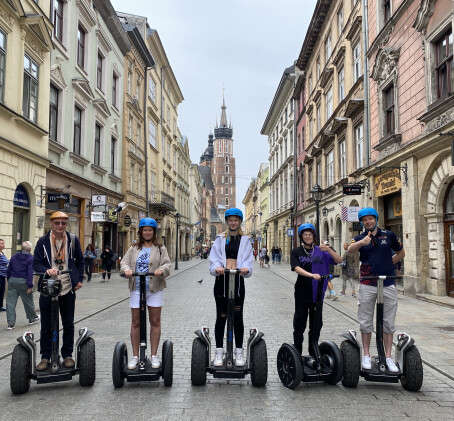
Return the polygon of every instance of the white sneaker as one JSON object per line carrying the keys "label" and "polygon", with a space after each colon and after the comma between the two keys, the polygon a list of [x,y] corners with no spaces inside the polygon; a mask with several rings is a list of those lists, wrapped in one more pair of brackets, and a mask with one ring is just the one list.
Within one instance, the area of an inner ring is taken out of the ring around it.
{"label": "white sneaker", "polygon": [[159,360],[158,356],[154,355],[153,354],[151,358],[152,368],[156,369],[159,368],[160,368],[161,364]]}
{"label": "white sneaker", "polygon": [[235,357],[235,366],[237,366],[241,367],[245,364],[243,352],[243,348],[236,348]]}
{"label": "white sneaker", "polygon": [[371,360],[370,356],[364,356],[362,362],[362,368],[366,370],[370,370],[372,367]]}
{"label": "white sneaker", "polygon": [[222,348],[216,348],[215,357],[215,359],[213,363],[214,366],[222,366],[223,364],[224,349]]}
{"label": "white sneaker", "polygon": [[136,368],[139,361],[139,358],[137,356],[133,356],[129,362],[128,365],[128,369],[130,369],[131,370]]}
{"label": "white sneaker", "polygon": [[392,358],[387,358],[386,360],[386,364],[388,369],[388,371],[395,373],[400,371],[394,362]]}

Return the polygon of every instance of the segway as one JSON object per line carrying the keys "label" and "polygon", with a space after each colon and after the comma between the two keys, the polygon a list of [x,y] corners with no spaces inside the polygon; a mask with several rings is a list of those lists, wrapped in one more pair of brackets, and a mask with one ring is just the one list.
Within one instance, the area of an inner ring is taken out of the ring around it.
{"label": "segway", "polygon": [[[343,371],[343,364],[342,355],[337,345],[331,341],[322,342],[319,346],[317,339],[312,338],[311,346],[314,350],[315,356],[302,356],[295,345],[288,343],[284,343],[279,350],[277,356],[277,368],[279,377],[284,386],[290,389],[294,389],[302,382],[312,382],[323,381],[330,384],[335,385],[342,379]],[[330,275],[322,275],[320,281],[316,280],[312,281],[313,288],[316,289],[316,307],[314,319],[314,332],[319,331],[322,320],[322,310],[323,296],[327,288],[328,282],[336,276]]]}
{"label": "segway", "polygon": [[146,292],[146,276],[154,276],[153,272],[145,273],[133,273],[132,276],[140,276],[140,338],[139,361],[135,369],[128,369],[128,353],[126,344],[121,341],[117,342],[113,353],[112,372],[112,377],[114,388],[120,388],[124,386],[125,379],[129,382],[144,382],[157,381],[162,377],[164,381],[164,385],[168,387],[172,386],[173,380],[173,344],[170,340],[166,340],[162,346],[162,358],[161,367],[157,368],[152,368],[151,360],[144,354],[147,348],[147,330],[146,323],[147,315]]}
{"label": "segway", "polygon": [[[62,364],[59,352],[59,305],[58,298],[62,289],[61,279],[46,278],[41,280],[39,291],[44,297],[51,297],[51,327],[52,349],[50,364],[46,370],[37,371],[36,366],[37,345],[32,332],[26,332],[16,340],[20,343],[13,349],[10,374],[10,386],[13,394],[22,394],[29,390],[31,379],[36,380],[37,384],[52,383],[71,380],[73,376],[79,374],[79,382],[81,386],[90,386],[94,384],[96,375],[95,356],[95,342],[92,336],[93,332],[84,327],[79,329],[79,337],[75,344],[75,367],[67,368]],[[67,271],[59,271],[57,276],[71,272]],[[35,275],[45,277],[47,273],[35,273]]]}
{"label": "segway", "polygon": [[359,278],[363,280],[377,280],[376,326],[376,344],[378,352],[378,357],[371,357],[371,370],[362,369],[362,356],[361,347],[356,336],[356,332],[352,330],[342,335],[346,340],[342,342],[341,348],[344,364],[344,370],[342,384],[347,387],[353,388],[357,386],[360,375],[367,381],[390,383],[397,383],[400,381],[404,389],[411,391],[417,391],[421,388],[423,381],[423,369],[421,357],[414,340],[407,333],[399,333],[397,336],[397,344],[395,350],[395,362],[400,371],[395,373],[387,370],[385,353],[383,341],[383,292],[385,279],[401,279],[401,276],[370,276]]}
{"label": "segway", "polygon": [[265,342],[263,339],[264,334],[256,328],[250,329],[250,335],[247,342],[247,354],[244,366],[235,366],[233,355],[234,302],[235,286],[235,275],[241,271],[238,269],[225,270],[225,276],[229,276],[227,313],[226,352],[222,366],[214,366],[211,356],[211,340],[209,334],[209,328],[203,326],[201,330],[195,331],[196,337],[193,342],[192,348],[191,369],[191,381],[193,385],[205,385],[207,380],[207,373],[213,374],[213,378],[242,379],[250,373],[252,384],[257,387],[262,387],[266,384],[268,372],[267,351]]}

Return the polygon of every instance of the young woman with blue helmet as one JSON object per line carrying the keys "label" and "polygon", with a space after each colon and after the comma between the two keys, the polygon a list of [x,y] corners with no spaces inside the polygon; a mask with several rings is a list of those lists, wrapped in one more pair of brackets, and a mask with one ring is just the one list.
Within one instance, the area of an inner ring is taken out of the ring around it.
{"label": "young woman with blue helmet", "polygon": [[223,342],[225,327],[226,326],[228,287],[224,274],[224,269],[235,269],[239,268],[241,274],[236,274],[235,285],[234,332],[236,346],[235,355],[235,365],[240,366],[244,366],[243,343],[244,329],[243,318],[243,306],[245,294],[244,278],[250,277],[252,273],[253,257],[253,252],[250,240],[248,236],[244,235],[241,229],[241,224],[243,220],[243,214],[241,210],[236,208],[230,208],[225,213],[225,220],[229,229],[217,236],[210,253],[210,274],[216,277],[214,288],[214,293],[216,304],[217,315],[215,329],[216,350],[214,364],[216,366],[222,366],[224,353]]}
{"label": "young woman with blue helmet", "polygon": [[160,363],[157,353],[161,331],[161,310],[164,302],[163,297],[163,291],[166,286],[166,279],[170,274],[170,260],[165,246],[158,244],[157,239],[157,222],[151,218],[142,218],[139,223],[138,240],[126,253],[121,261],[121,271],[129,279],[131,318],[131,339],[133,351],[133,356],[128,364],[128,369],[135,369],[139,361],[140,329],[140,282],[139,277],[132,278],[132,272],[154,272],[154,276],[146,278],[146,286],[147,290],[146,297],[150,323],[150,334],[151,362],[153,368],[160,368]]}
{"label": "young woman with blue helmet", "polygon": [[295,297],[295,309],[293,322],[294,334],[294,346],[302,353],[304,335],[309,315],[309,355],[315,356],[315,353],[310,344],[313,343],[312,338],[317,342],[319,338],[322,325],[320,322],[319,331],[314,331],[314,322],[316,307],[316,300],[317,284],[320,280],[322,275],[329,275],[329,264],[342,263],[342,258],[332,249],[328,246],[324,244],[315,246],[316,230],[313,224],[306,223],[299,226],[298,231],[301,246],[293,249],[290,256],[291,270],[296,272],[298,276],[295,286],[294,299]]}

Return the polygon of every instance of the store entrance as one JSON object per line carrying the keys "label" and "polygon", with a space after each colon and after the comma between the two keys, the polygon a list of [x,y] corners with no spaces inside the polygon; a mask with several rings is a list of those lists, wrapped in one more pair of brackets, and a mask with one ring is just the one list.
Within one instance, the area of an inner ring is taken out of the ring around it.
{"label": "store entrance", "polygon": [[[402,219],[402,199],[400,191],[399,193],[385,196],[385,229],[393,232],[397,237],[399,241],[405,247],[404,241]],[[405,274],[405,265],[404,258],[401,262],[401,275]],[[397,281],[398,284],[403,281]]]}

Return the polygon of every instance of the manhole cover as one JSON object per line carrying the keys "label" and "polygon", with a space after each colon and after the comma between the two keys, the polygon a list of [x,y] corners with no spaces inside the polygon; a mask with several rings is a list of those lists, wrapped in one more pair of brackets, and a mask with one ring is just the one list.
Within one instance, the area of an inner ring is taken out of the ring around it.
{"label": "manhole cover", "polygon": [[454,326],[438,326],[437,328],[441,330],[452,332],[454,332]]}

